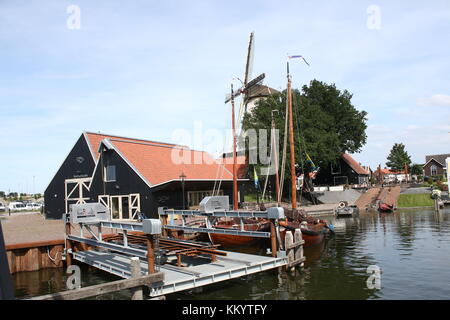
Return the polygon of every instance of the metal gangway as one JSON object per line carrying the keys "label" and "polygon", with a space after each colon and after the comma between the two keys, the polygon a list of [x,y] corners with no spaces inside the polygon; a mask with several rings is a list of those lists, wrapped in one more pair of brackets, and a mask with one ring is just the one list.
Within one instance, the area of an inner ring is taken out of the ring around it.
{"label": "metal gangway", "polygon": [[[150,296],[155,297],[232,279],[283,266],[292,267],[304,261],[301,234],[299,229],[300,238],[293,242],[291,233],[290,243],[282,245],[280,239],[278,220],[284,218],[284,208],[270,208],[266,211],[230,211],[226,205],[228,198],[208,197],[202,201],[200,210],[171,210],[163,208],[157,209],[161,219],[144,219],[140,222],[122,221],[111,221],[109,209],[98,203],[91,203],[72,205],[70,213],[66,216],[66,245],[65,254],[67,265],[72,264],[72,259],[85,263],[112,274],[125,278],[131,277],[130,264],[132,257],[139,257],[142,275],[158,272],[164,272],[164,281],[153,283],[150,289]],[[171,238],[167,237],[166,230],[177,230],[192,232],[217,233],[266,238],[271,238],[271,256],[266,256],[219,250],[215,246],[208,243]],[[249,231],[243,229],[243,221],[246,218],[268,219],[271,223],[271,232]],[[241,230],[215,229],[212,222],[221,217],[241,218]],[[206,227],[188,226],[185,219],[190,216],[201,216],[205,218]],[[180,215],[183,222],[179,225],[166,222],[170,215]],[[104,234],[105,228],[114,230],[118,233],[112,236]],[[78,235],[72,233],[72,225],[78,225],[80,230]],[[172,254],[177,257],[170,261]]]}

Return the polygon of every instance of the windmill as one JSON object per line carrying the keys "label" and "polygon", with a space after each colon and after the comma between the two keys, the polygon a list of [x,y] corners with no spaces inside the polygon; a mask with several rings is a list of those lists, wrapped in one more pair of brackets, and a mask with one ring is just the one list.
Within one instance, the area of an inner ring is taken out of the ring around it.
{"label": "windmill", "polygon": [[242,98],[240,104],[238,116],[237,120],[238,130],[239,131],[242,123],[242,119],[244,114],[247,110],[248,96],[248,91],[256,85],[260,84],[265,77],[265,74],[263,73],[254,79],[250,80],[252,73],[253,68],[254,46],[254,32],[251,32],[249,38],[246,60],[244,76],[243,81],[238,78],[234,78],[241,81],[242,87],[234,92],[232,97],[230,93],[226,96],[225,103],[229,102],[240,95],[242,95]]}
{"label": "windmill", "polygon": [[248,91],[253,87],[261,83],[265,77],[264,73],[260,75],[253,80],[249,81],[250,76],[252,67],[253,53],[253,42],[254,36],[253,31],[250,35],[246,65],[244,77],[244,81],[241,81],[242,87],[235,91],[234,91],[232,83],[231,85],[231,92],[227,95],[225,99],[225,103],[231,102],[232,110],[232,114],[233,146],[233,209],[237,211],[238,205],[237,170],[236,163],[236,159],[237,155],[236,150],[236,142],[237,138],[235,120],[235,106],[234,99],[242,94],[241,102],[238,119],[238,124],[239,128],[241,127],[242,117],[243,112],[245,108],[247,97]]}

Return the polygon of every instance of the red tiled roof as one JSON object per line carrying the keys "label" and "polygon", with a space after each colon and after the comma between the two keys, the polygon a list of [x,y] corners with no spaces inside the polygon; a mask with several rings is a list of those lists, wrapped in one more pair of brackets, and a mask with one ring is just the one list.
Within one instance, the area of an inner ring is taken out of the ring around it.
{"label": "red tiled roof", "polygon": [[343,154],[342,155],[342,159],[358,174],[367,175],[370,173],[368,172],[366,170],[365,171],[359,163],[352,158],[349,154],[345,153]]}
{"label": "red tiled roof", "polygon": [[100,144],[103,139],[112,138],[114,138],[128,141],[153,143],[168,146],[175,146],[175,144],[164,143],[139,139],[123,137],[113,135],[109,135],[100,133],[84,132],[85,136],[86,136],[89,147],[92,153],[95,158],[94,160],[97,161],[99,157],[99,153],[98,152]]}
{"label": "red tiled roof", "polygon": [[[248,167],[247,158],[245,155],[239,155],[236,157],[237,171],[237,175],[238,179],[240,179],[245,178],[247,171]],[[225,168],[232,173],[233,171],[233,159],[232,154],[231,156],[217,159],[218,162],[225,165]]]}
{"label": "red tiled roof", "polygon": [[[134,141],[130,139],[118,139],[110,138],[109,141],[128,163],[132,165],[138,173],[148,181],[152,185],[158,185],[173,180],[180,180],[181,172],[186,176],[185,180],[215,180],[219,179],[228,180],[232,180],[232,173],[219,164],[206,152],[191,150],[185,147],[181,147],[169,144],[155,143],[139,141]],[[190,160],[189,163],[179,163],[177,156]],[[202,161],[196,161],[197,158]]]}
{"label": "red tiled roof", "polygon": [[384,175],[389,174],[403,174],[406,172],[402,171],[397,171],[399,172],[392,171],[389,169],[385,168],[380,170],[378,169],[377,169],[376,173],[386,174]]}

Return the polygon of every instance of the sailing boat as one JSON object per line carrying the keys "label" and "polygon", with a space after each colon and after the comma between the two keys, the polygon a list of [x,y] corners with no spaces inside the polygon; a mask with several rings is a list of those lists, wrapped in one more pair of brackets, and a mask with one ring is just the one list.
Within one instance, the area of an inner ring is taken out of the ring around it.
{"label": "sailing boat", "polygon": [[[289,118],[290,159],[291,179],[291,191],[292,209],[286,211],[286,220],[278,223],[286,229],[281,232],[281,236],[283,243],[286,231],[300,228],[302,233],[302,237],[305,242],[303,247],[306,247],[318,244],[322,242],[326,234],[330,232],[333,228],[325,220],[315,219],[309,216],[302,210],[301,211],[297,210],[296,183],[297,179],[295,169],[295,153],[294,140],[293,121],[292,100],[291,77],[289,73],[289,59],[287,62],[287,111]],[[303,56],[298,55],[296,56],[289,56],[288,59],[297,58],[302,58],[305,63],[309,65],[306,61]]]}
{"label": "sailing boat", "polygon": [[[212,226],[216,229],[234,229],[244,231],[255,231],[266,232],[270,230],[270,221],[266,219],[243,219],[236,218],[229,220],[219,220]],[[211,243],[228,247],[253,245],[259,242],[260,238],[245,236],[230,235],[224,234],[208,233]],[[232,123],[233,139],[233,206],[233,210],[238,210],[238,196],[237,179],[236,156],[236,139],[235,116],[235,110],[234,97],[235,95],[232,84],[231,86]]]}

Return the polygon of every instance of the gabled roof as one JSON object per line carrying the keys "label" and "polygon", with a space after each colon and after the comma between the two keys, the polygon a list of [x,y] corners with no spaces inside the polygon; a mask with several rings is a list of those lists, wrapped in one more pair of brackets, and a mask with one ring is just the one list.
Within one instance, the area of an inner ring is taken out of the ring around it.
{"label": "gabled roof", "polygon": [[424,167],[428,165],[431,161],[433,161],[439,165],[444,168],[445,166],[445,158],[444,161],[442,163],[438,161],[434,158],[430,158],[423,166]]}
{"label": "gabled roof", "polygon": [[364,175],[369,175],[369,172],[368,172],[362,168],[362,166],[348,154],[347,153],[343,153],[345,154],[342,154],[342,158],[357,174]]}
{"label": "gabled roof", "polygon": [[426,158],[426,162],[424,165],[424,166],[428,164],[430,161],[430,160],[434,159],[437,163],[444,167],[445,167],[445,164],[446,158],[450,157],[450,154],[439,154],[437,155],[427,155]]}
{"label": "gabled roof", "polygon": [[115,150],[144,180],[151,187],[172,181],[181,181],[180,176],[183,172],[186,177],[185,181],[196,180],[232,180],[232,173],[216,161],[207,152],[193,150],[171,144],[156,143],[152,142],[118,138],[107,138],[101,142],[107,144]]}
{"label": "gabled roof", "polygon": [[168,146],[175,146],[175,144],[164,143],[160,142],[146,140],[133,138],[123,137],[115,135],[111,135],[102,133],[84,132],[83,131],[83,135],[84,135],[92,154],[94,160],[96,163],[99,157],[99,147],[102,140],[111,138],[112,139],[120,139],[128,141],[153,143]]}

